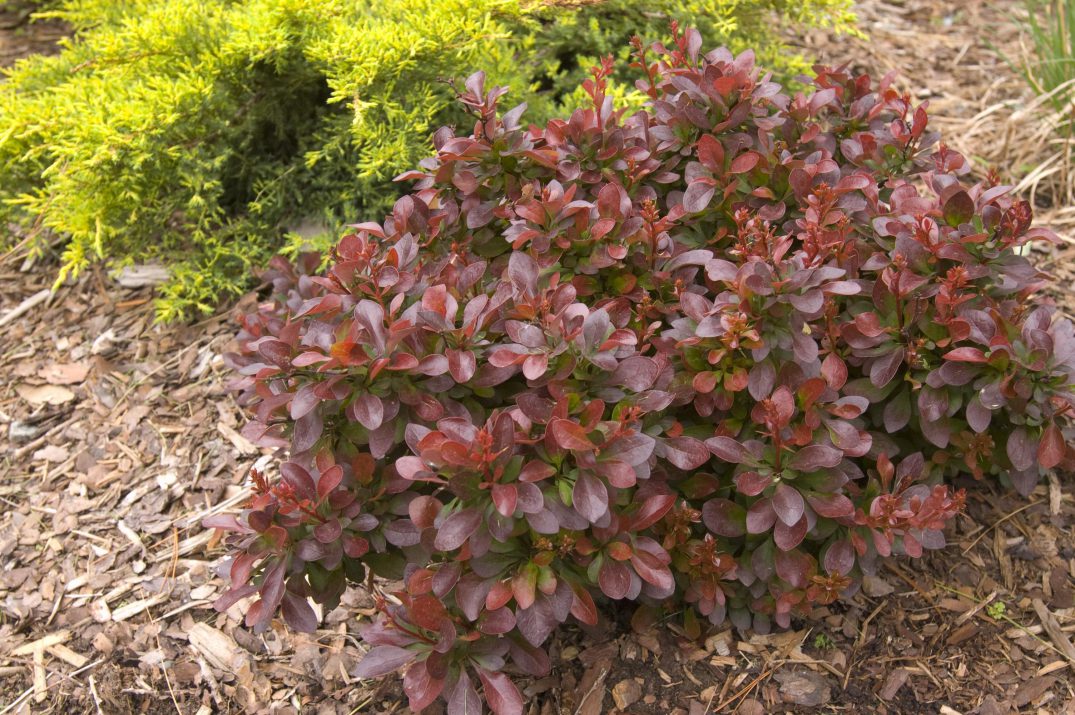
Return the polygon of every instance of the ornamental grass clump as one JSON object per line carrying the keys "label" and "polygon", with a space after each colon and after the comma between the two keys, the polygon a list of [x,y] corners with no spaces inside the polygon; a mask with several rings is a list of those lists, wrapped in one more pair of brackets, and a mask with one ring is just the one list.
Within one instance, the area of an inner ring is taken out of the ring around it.
{"label": "ornamental grass clump", "polygon": [[764,631],[855,591],[881,559],[944,546],[943,527],[961,509],[966,494],[947,485],[959,474],[998,480],[1027,493],[1044,470],[1070,466],[1075,348],[1072,325],[1030,302],[1044,278],[1015,248],[1049,233],[1031,227],[1030,207],[992,182],[965,184],[968,163],[927,132],[926,112],[884,80],[819,67],[812,90],[789,97],[743,53],[701,52],[699,34],[687,30],[670,47],[633,45],[646,107],[628,116],[606,96],[609,60],[583,85],[591,105],[540,127],[522,123],[524,107],[498,112],[503,93],[473,75],[459,99],[473,116],[472,132],[438,131],[435,156],[401,178],[415,183],[383,223],[361,223],[336,246],[323,273],[316,255],[271,266],[272,298],[243,319],[238,353],[230,357],[252,419],[242,433],[258,444],[291,450],[277,482],[255,474],[255,497],[241,515],[206,522],[229,531],[231,589],[216,605],[222,610],[249,596],[246,623],[264,630],[278,611],[292,628],[312,631],[319,621],[308,599],[333,609],[348,585],[378,575],[401,583],[388,595],[376,583],[380,616],[362,632],[370,649],[354,674],[368,678],[400,671],[413,710],[443,697],[450,713],[478,712],[483,699],[496,714],[521,713],[523,702],[509,675],[541,675],[551,668],[542,644],[569,619],[593,625],[603,604],[618,601],[697,614],[711,622]]}

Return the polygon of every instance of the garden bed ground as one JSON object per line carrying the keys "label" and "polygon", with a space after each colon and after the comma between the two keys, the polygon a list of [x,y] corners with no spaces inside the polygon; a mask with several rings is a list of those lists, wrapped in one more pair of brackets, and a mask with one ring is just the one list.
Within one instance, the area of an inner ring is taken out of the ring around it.
{"label": "garden bed ground", "polygon": [[28,0],[6,0],[0,7],[0,68],[6,67],[12,64],[18,59],[32,53],[51,53],[57,50],[59,41],[69,33],[67,27],[57,20],[31,21],[30,16],[35,7]]}
{"label": "garden bed ground", "polygon": [[[276,629],[257,637],[242,628],[236,613],[218,614],[209,606],[224,585],[212,572],[221,551],[198,523],[206,513],[241,504],[248,470],[263,455],[236,433],[243,417],[223,386],[228,378],[220,359],[234,331],[227,313],[190,326],[154,327],[150,288],[124,289],[106,275],[90,272],[46,298],[53,268],[48,257],[31,266],[16,252],[0,264],[0,475],[0,712],[198,713],[225,712],[383,713],[406,711],[397,682],[358,684],[347,674],[362,653],[353,633],[371,605],[358,590],[311,636]],[[596,630],[563,629],[552,644],[557,666],[551,677],[525,683],[531,713],[761,713],[794,712],[948,713],[1075,712],[1075,647],[1075,503],[1070,485],[1052,481],[1025,501],[985,485],[974,485],[967,510],[949,531],[950,547],[917,562],[896,561],[849,603],[832,605],[789,632],[743,639],[725,629],[698,643],[678,636],[674,618],[645,633],[631,633],[624,612]],[[1014,45],[1013,1],[983,7],[954,0],[866,1],[860,7],[870,41],[834,42],[819,34],[801,41],[830,59],[850,58],[862,68],[899,69],[922,99],[928,86],[936,124],[958,143],[959,131],[989,101],[1020,96],[1022,86],[984,40]],[[1042,266],[1060,276],[1060,302],[1072,314],[1073,248],[1067,242],[1040,254]],[[40,295],[21,317],[7,320],[13,309]],[[1063,207],[1042,207],[1046,221]]]}

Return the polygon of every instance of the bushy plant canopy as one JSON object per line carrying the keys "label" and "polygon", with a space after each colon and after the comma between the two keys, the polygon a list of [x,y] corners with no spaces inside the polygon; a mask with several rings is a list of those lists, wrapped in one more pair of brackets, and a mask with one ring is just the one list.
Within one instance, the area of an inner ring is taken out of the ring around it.
{"label": "bushy plant canopy", "polygon": [[313,233],[338,238],[337,226],[360,215],[381,215],[400,195],[390,178],[430,153],[433,130],[463,120],[451,86],[478,68],[531,104],[530,119],[545,120],[576,100],[572,92],[581,79],[577,55],[624,48],[632,32],[662,32],[670,15],[700,23],[708,40],[760,47],[787,72],[803,64],[778,41],[773,20],[850,28],[849,0],[708,0],[696,3],[628,0],[560,4],[511,0],[63,0],[61,13],[78,31],[60,55],[23,60],[0,85],[0,220],[21,222],[32,236],[46,228],[67,237],[63,272],[76,272],[92,260],[157,260],[173,268],[157,307],[163,319],[213,310],[220,295],[242,291],[253,266],[262,266],[294,229],[296,246]]}
{"label": "bushy plant canopy", "polygon": [[967,184],[968,163],[928,133],[926,112],[883,80],[820,67],[810,91],[789,96],[744,53],[701,52],[701,35],[689,30],[670,47],[635,45],[635,67],[649,104],[631,115],[616,109],[608,93],[609,60],[583,85],[591,105],[541,126],[524,124],[524,106],[498,113],[503,91],[471,76],[460,101],[473,116],[470,132],[438,131],[435,156],[401,178],[415,183],[382,223],[361,223],[335,247],[324,273],[316,256],[273,263],[273,298],[245,317],[233,363],[253,418],[242,432],[257,443],[291,450],[277,482],[256,474],[256,497],[241,514],[207,521],[229,531],[231,588],[217,608],[254,596],[246,623],[263,630],[278,611],[293,628],[311,630],[318,624],[308,598],[334,608],[347,584],[373,574],[403,581],[402,589],[379,600],[381,616],[362,634],[370,649],[355,674],[368,678],[398,672],[415,711],[442,696],[450,713],[477,712],[483,699],[498,715],[523,712],[519,692],[505,673],[541,675],[551,667],[542,645],[558,625],[572,618],[594,624],[605,601],[634,601],[762,631],[854,591],[881,559],[944,546],[943,527],[961,508],[966,494],[947,485],[957,474],[1000,480],[1026,493],[1047,468],[1070,468],[1075,347],[1072,324],[1030,301],[1044,277],[1014,249],[1049,232],[1031,227],[1030,206],[991,181]]}

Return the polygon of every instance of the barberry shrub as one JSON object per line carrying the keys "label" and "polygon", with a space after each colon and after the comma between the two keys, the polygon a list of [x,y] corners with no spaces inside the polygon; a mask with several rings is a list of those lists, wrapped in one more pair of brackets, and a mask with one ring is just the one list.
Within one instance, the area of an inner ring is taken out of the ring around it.
{"label": "barberry shrub", "polygon": [[475,118],[471,134],[436,133],[436,156],[400,178],[416,182],[383,223],[361,223],[336,246],[323,273],[316,255],[271,266],[273,298],[242,319],[239,352],[230,357],[253,417],[242,433],[259,444],[291,450],[276,482],[256,474],[256,497],[241,514],[207,521],[226,530],[234,555],[222,567],[233,583],[218,609],[252,596],[245,622],[263,630],[279,610],[290,627],[309,631],[318,625],[309,599],[334,608],[348,584],[376,575],[403,583],[378,599],[381,616],[362,633],[370,649],[355,674],[367,678],[400,671],[413,710],[443,697],[450,713],[478,712],[483,699],[496,714],[521,713],[523,700],[508,674],[543,675],[551,666],[542,645],[558,625],[572,618],[592,625],[603,602],[632,601],[763,631],[847,594],[885,557],[944,546],[943,528],[965,501],[947,482],[956,475],[996,478],[1026,493],[1043,470],[1070,465],[1075,347],[1072,325],[1030,302],[1044,277],[1014,249],[1049,232],[1032,228],[1030,207],[993,182],[964,183],[969,163],[928,134],[926,112],[884,81],[819,67],[812,90],[789,97],[744,54],[701,53],[698,33],[687,30],[670,47],[633,45],[647,107],[628,116],[606,96],[610,60],[583,85],[591,106],[541,127],[522,124],[523,106],[498,114],[502,89],[487,90],[479,73],[459,99]]}

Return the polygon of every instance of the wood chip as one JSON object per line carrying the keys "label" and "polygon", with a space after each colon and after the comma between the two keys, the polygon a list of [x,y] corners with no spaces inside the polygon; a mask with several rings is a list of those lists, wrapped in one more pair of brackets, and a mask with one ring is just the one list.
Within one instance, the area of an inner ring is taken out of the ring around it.
{"label": "wood chip", "polygon": [[71,401],[75,398],[75,394],[65,387],[54,385],[37,385],[19,384],[15,389],[18,395],[31,404],[36,406],[45,404],[58,405]]}
{"label": "wood chip", "polygon": [[578,707],[574,715],[601,715],[605,712],[603,705],[606,693],[605,682],[611,667],[611,660],[601,660],[586,670],[579,686],[579,692],[582,696]]}
{"label": "wood chip", "polygon": [[51,363],[38,370],[38,376],[53,385],[64,385],[77,384],[84,381],[89,371],[89,365],[85,363]]}
{"label": "wood chip", "polygon": [[897,668],[888,675],[885,682],[878,695],[882,700],[892,700],[900,689],[905,685],[909,678],[909,672],[905,669],[901,668]]}
{"label": "wood chip", "polygon": [[1075,664],[1075,647],[1061,628],[1058,622],[1041,599],[1033,599],[1032,604],[1046,633],[1060,652],[1073,664]]}
{"label": "wood chip", "polygon": [[974,637],[979,632],[979,628],[977,624],[973,623],[965,623],[952,631],[949,635],[946,640],[947,645],[952,646],[957,645]]}
{"label": "wood chip", "polygon": [[1011,558],[1008,556],[1006,540],[1002,529],[994,530],[993,549],[994,554],[1000,570],[1002,583],[1009,592],[1014,591],[1015,579]]}
{"label": "wood chip", "polygon": [[1049,496],[1050,514],[1054,516],[1059,515],[1061,506],[1062,494],[1060,482],[1055,472],[1051,471],[1047,475],[1048,482]]}
{"label": "wood chip", "polygon": [[218,430],[242,455],[253,455],[259,453],[259,449],[252,443],[232,428],[219,421],[217,425]]}
{"label": "wood chip", "polygon": [[195,623],[188,632],[188,640],[191,646],[201,654],[212,667],[232,673],[237,673],[248,661],[248,655],[241,648],[232,637],[204,623]]}
{"label": "wood chip", "polygon": [[784,702],[810,707],[817,707],[827,704],[831,699],[831,689],[827,680],[820,675],[807,671],[793,672],[782,670],[776,673],[774,677],[780,684],[779,692]]}
{"label": "wood chip", "polygon": [[0,326],[3,326],[13,321],[49,298],[51,291],[47,288],[41,290],[25,299],[17,306],[0,318]]}
{"label": "wood chip", "polygon": [[634,679],[625,679],[616,683],[612,689],[612,696],[617,708],[622,711],[629,707],[640,699],[642,695],[642,689],[640,684]]}
{"label": "wood chip", "polygon": [[47,674],[44,665],[44,649],[38,648],[33,651],[33,680],[34,700],[39,703],[43,702],[48,696],[47,681]]}
{"label": "wood chip", "polygon": [[67,630],[61,630],[20,646],[11,651],[9,655],[16,656],[24,656],[29,655],[37,651],[43,651],[50,647],[67,642],[71,636],[71,632]]}
{"label": "wood chip", "polygon": [[43,461],[55,463],[59,463],[68,459],[70,455],[67,449],[56,445],[48,445],[36,451],[32,454],[31,460],[36,461]]}
{"label": "wood chip", "polygon": [[130,603],[115,609],[112,612],[112,621],[117,622],[121,622],[141,613],[149,608],[166,600],[168,596],[165,594],[157,594],[157,595]]}
{"label": "wood chip", "polygon": [[102,598],[95,600],[89,604],[89,608],[90,614],[94,621],[101,623],[109,622],[112,618],[112,613],[108,603]]}
{"label": "wood chip", "polygon": [[997,592],[993,591],[981,601],[967,610],[956,619],[955,626],[961,626],[983,610],[990,603],[995,599]]}
{"label": "wood chip", "polygon": [[85,666],[90,661],[86,657],[72,650],[66,646],[61,644],[57,644],[48,648],[48,652],[59,659],[77,668]]}
{"label": "wood chip", "polygon": [[1035,676],[1041,676],[1064,669],[1070,665],[1066,660],[1056,660],[1040,668],[1035,674]]}
{"label": "wood chip", "polygon": [[1020,686],[1012,698],[1012,702],[1016,707],[1021,708],[1025,707],[1044,695],[1052,686],[1056,682],[1056,678],[1051,676],[1034,677]]}
{"label": "wood chip", "polygon": [[165,266],[152,264],[125,266],[116,277],[116,282],[124,288],[133,289],[157,285],[168,280],[170,273]]}
{"label": "wood chip", "polygon": [[116,527],[125,538],[140,549],[144,553],[146,552],[146,548],[139,535],[135,531],[125,524],[122,519],[117,522]]}

